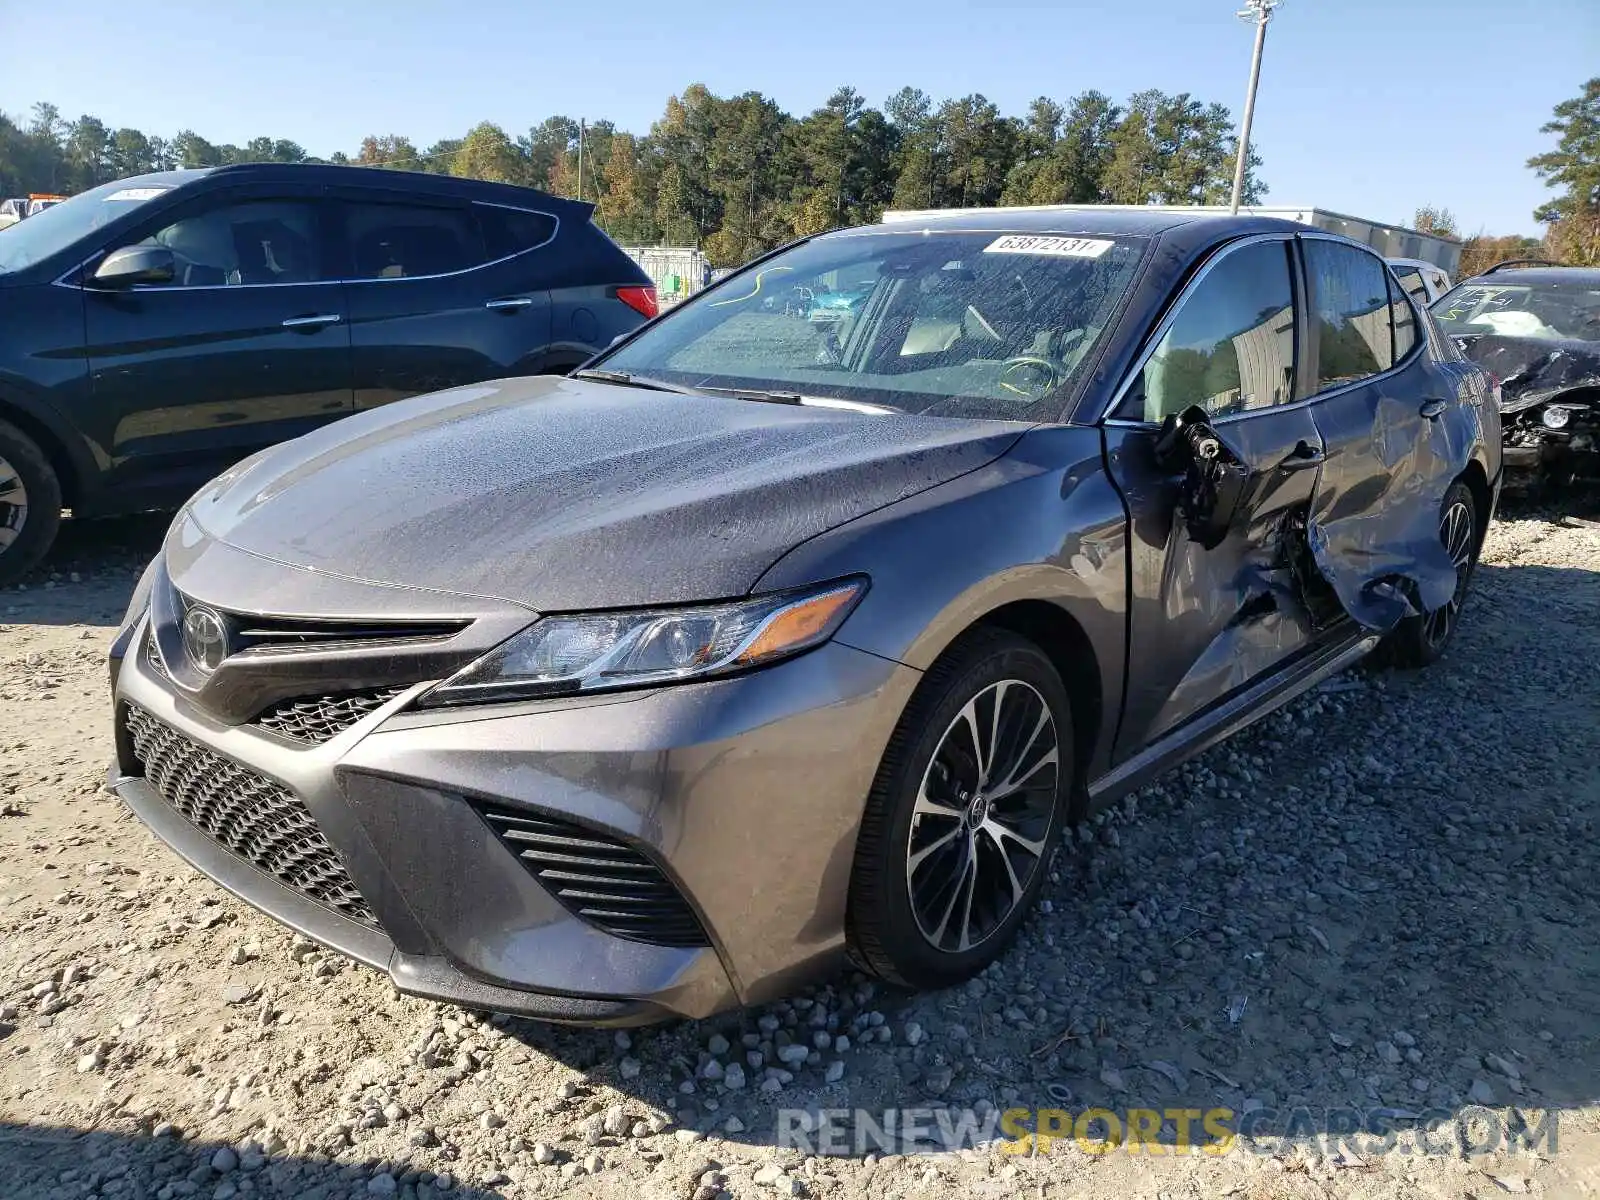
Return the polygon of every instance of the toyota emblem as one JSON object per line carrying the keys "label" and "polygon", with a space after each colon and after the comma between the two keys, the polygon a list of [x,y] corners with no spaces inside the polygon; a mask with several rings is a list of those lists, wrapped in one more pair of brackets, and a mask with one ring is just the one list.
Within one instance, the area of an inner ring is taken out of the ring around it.
{"label": "toyota emblem", "polygon": [[185,652],[189,660],[199,672],[208,675],[215,671],[228,655],[227,630],[223,617],[206,607],[195,607],[188,610],[183,620],[182,635]]}

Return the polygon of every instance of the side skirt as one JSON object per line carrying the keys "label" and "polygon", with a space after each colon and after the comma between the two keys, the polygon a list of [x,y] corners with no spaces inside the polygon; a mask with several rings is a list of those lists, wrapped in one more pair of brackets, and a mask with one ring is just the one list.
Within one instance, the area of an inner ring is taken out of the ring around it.
{"label": "side skirt", "polygon": [[1079,819],[1090,817],[1173,767],[1239,731],[1364,657],[1377,645],[1380,637],[1359,629],[1295,661],[1273,675],[1266,676],[1190,719],[1115,767],[1089,785]]}

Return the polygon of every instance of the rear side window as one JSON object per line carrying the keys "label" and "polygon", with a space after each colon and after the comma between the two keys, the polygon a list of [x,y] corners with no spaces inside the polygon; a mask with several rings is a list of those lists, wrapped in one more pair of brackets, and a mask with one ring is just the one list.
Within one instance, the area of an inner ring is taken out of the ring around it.
{"label": "rear side window", "polygon": [[1197,404],[1216,417],[1288,403],[1294,395],[1296,341],[1293,297],[1287,242],[1272,241],[1243,246],[1224,253],[1187,298],[1142,371],[1143,419],[1154,423]]}
{"label": "rear side window", "polygon": [[1394,281],[1389,281],[1390,299],[1394,344],[1394,361],[1399,362],[1410,352],[1417,339],[1417,320],[1415,312],[1402,286]]}
{"label": "rear side window", "polygon": [[1388,274],[1379,258],[1343,243],[1307,238],[1304,244],[1311,295],[1312,318],[1317,330],[1316,386],[1318,391],[1351,383],[1388,369],[1394,362]]}
{"label": "rear side window", "polygon": [[476,227],[466,209],[400,204],[354,202],[346,205],[346,225],[355,279],[404,278],[444,274],[472,267],[483,261],[483,247]]}
{"label": "rear side window", "polygon": [[545,245],[555,236],[557,219],[545,213],[485,204],[474,205],[483,234],[487,261],[493,261]]}

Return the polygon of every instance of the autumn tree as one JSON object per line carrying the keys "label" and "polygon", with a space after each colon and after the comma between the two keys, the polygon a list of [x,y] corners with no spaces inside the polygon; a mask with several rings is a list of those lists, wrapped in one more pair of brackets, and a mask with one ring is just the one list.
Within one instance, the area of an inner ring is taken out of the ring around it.
{"label": "autumn tree", "polygon": [[1415,210],[1411,227],[1419,232],[1451,238],[1460,238],[1460,233],[1458,223],[1453,213],[1448,208],[1424,205]]}
{"label": "autumn tree", "polygon": [[483,121],[469,132],[450,162],[450,174],[494,182],[513,183],[528,183],[528,162],[520,149],[499,126]]}

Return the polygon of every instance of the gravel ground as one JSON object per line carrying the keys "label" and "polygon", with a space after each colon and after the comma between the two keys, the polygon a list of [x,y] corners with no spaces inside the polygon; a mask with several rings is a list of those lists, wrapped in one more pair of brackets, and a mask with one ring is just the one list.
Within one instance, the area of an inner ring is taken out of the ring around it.
{"label": "gravel ground", "polygon": [[[1447,1197],[1600,1195],[1600,901],[1596,897],[1596,809],[1600,802],[1600,532],[1525,510],[1493,526],[1460,637],[1444,664],[1420,675],[1349,673],[1148,788],[1061,847],[1044,907],[1001,963],[961,989],[908,998],[850,976],[765,1010],[620,1034],[541,1027],[397,998],[385,980],[297,939],[187,869],[99,788],[110,748],[102,653],[140,567],[160,540],[157,518],[68,527],[50,572],[0,595],[0,1197],[580,1195],[638,1200],[805,1195],[821,1197]],[[1445,1129],[1424,1156],[1311,1141],[1219,1155],[1092,1154],[1067,1141],[1046,1154],[1011,1155],[988,1143],[963,1151],[815,1157],[772,1145],[778,1109],[1098,1106],[1307,1113],[1302,1132],[1339,1132],[1339,1111],[1463,1114],[1554,1113],[1559,1143],[1465,1155]]]}

